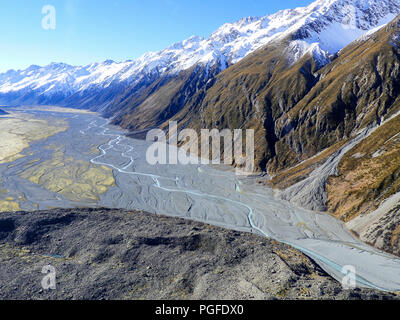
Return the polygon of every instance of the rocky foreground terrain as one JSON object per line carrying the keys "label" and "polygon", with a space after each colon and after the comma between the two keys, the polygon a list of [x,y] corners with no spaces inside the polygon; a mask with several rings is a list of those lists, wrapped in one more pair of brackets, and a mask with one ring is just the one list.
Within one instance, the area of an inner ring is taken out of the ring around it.
{"label": "rocky foreground terrain", "polygon": [[[397,299],[397,295],[363,289],[343,290],[340,284],[326,274],[308,258],[291,247],[256,235],[227,230],[196,222],[138,212],[101,209],[56,209],[48,211],[30,213],[24,212],[0,214],[0,299],[7,299]],[[43,266],[52,265],[56,270],[57,286],[55,290],[42,290],[41,280],[45,275],[41,273]]]}

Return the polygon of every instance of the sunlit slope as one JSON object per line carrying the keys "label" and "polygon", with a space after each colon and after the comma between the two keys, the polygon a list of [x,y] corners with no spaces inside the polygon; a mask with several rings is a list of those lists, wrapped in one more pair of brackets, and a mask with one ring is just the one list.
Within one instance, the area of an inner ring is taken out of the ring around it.
{"label": "sunlit slope", "polygon": [[125,92],[114,99],[115,104],[107,109],[106,116],[111,116],[115,114],[112,121],[113,124],[119,125],[132,131],[144,130],[160,126],[167,120],[173,117],[187,104],[189,104],[195,94],[206,89],[209,78],[217,74],[221,71],[219,67],[204,68],[206,67],[199,65],[188,70],[183,71],[176,76],[165,76],[148,86],[137,89],[134,95],[129,87]]}
{"label": "sunlit slope", "polygon": [[[284,57],[285,46],[288,42],[284,41],[264,48],[223,72],[216,77],[214,85],[204,91],[198,92],[185,107],[185,108],[172,119],[178,121],[182,127],[200,128],[207,128],[256,129],[255,139],[256,161],[260,168],[265,168],[266,162],[272,159],[276,156],[275,144],[279,139],[276,133],[276,121],[292,108],[310,90],[317,80],[314,74],[317,68],[314,60],[307,56],[294,65],[290,65]],[[292,88],[285,91],[284,88]]]}
{"label": "sunlit slope", "polygon": [[338,167],[338,175],[330,177],[327,184],[327,191],[328,199],[327,206],[329,211],[339,218],[349,223],[349,227],[358,233],[362,239],[380,248],[400,255],[399,223],[400,212],[400,115],[386,122],[344,156]]}
{"label": "sunlit slope", "polygon": [[313,154],[341,140],[352,136],[359,130],[369,125],[379,124],[384,118],[398,111],[400,106],[398,96],[400,91],[398,34],[399,34],[398,17],[396,20],[364,41],[357,41],[343,50],[336,60],[318,72],[321,79],[303,99],[288,113],[286,122],[291,124],[294,128],[284,140],[289,144],[289,140],[301,141],[308,140],[304,143],[306,152]]}
{"label": "sunlit slope", "polygon": [[327,186],[328,195],[330,196],[328,206],[331,212],[345,220],[351,219],[361,213],[373,210],[384,200],[396,193],[400,191],[400,116],[397,116],[380,127],[343,157],[338,169],[338,176],[331,177]]}
{"label": "sunlit slope", "polygon": [[318,62],[309,54],[293,65],[287,57],[287,42],[283,41],[265,47],[218,75],[213,86],[204,92],[199,92],[174,119],[179,120],[183,126],[202,128],[256,128],[256,154],[259,167],[273,173],[292,166],[341,141],[352,136],[358,130],[368,125],[379,123],[384,116],[398,110],[399,72],[399,50],[397,46],[398,18],[396,20],[366,39],[358,41],[347,47],[327,66],[318,70]]}
{"label": "sunlit slope", "polygon": [[61,132],[65,131],[68,127],[67,123],[59,119],[52,119],[49,121],[37,119],[30,115],[19,113],[12,113],[6,117],[0,118],[0,163],[8,163],[24,156],[20,152],[29,147],[30,143],[41,140]]}
{"label": "sunlit slope", "polygon": [[[361,213],[367,214],[375,210],[390,197],[399,192],[399,178],[400,162],[397,136],[400,131],[400,117],[383,122],[400,111],[399,94],[400,87],[399,34],[399,17],[373,34],[367,35],[343,49],[327,66],[320,68],[315,56],[307,55],[293,65],[287,55],[289,39],[265,47],[218,75],[210,87],[197,93],[173,119],[178,121],[182,127],[207,128],[256,129],[256,160],[260,169],[267,170],[273,176],[270,185],[280,188],[286,188],[306,178],[315,169],[352,141],[361,130],[370,127],[379,128],[350,150],[339,164],[337,177],[331,177],[326,187],[327,197],[327,210],[344,220],[349,221]],[[390,252],[396,252],[399,231],[395,224],[397,213],[390,208],[392,215],[375,227],[375,233],[368,241]],[[376,242],[379,236],[390,229],[392,235],[385,245]]]}

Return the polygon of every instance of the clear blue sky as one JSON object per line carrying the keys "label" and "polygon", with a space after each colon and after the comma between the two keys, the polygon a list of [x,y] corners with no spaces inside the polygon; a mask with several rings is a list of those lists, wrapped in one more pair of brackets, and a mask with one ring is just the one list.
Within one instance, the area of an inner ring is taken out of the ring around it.
{"label": "clear blue sky", "polygon": [[[24,68],[32,64],[44,65],[53,62],[64,62],[75,65],[81,65],[108,59],[119,61],[136,58],[148,51],[158,51],[174,43],[185,39],[192,35],[207,36],[226,22],[233,22],[245,16],[263,16],[284,9],[308,5],[313,0],[282,0],[278,1],[258,0],[0,0],[0,73],[12,68],[17,69]],[[46,30],[42,29],[42,7],[49,4],[56,8],[56,30]]]}

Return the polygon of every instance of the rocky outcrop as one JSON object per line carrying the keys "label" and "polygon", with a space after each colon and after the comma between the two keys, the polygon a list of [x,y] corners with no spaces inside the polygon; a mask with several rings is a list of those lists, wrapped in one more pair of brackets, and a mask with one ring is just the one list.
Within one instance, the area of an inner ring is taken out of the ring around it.
{"label": "rocky outcrop", "polygon": [[[26,212],[8,213],[0,215],[0,286],[2,299],[397,299],[396,295],[363,289],[344,291],[340,284],[327,275],[308,258],[291,247],[256,235],[227,230],[196,222],[138,212],[100,209],[72,209],[30,213]],[[48,291],[41,288],[42,268],[49,264],[56,269],[57,289]]]}

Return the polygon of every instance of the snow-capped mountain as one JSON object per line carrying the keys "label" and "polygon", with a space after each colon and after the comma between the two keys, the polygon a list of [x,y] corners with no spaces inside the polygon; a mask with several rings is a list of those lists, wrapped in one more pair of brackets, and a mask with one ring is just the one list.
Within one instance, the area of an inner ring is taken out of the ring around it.
{"label": "snow-capped mountain", "polygon": [[76,67],[61,63],[53,63],[44,67],[32,66],[24,70],[11,70],[0,75],[0,103],[21,103],[46,102],[55,95],[60,99],[74,95],[83,95],[90,90],[102,90],[118,85],[123,87],[128,85],[132,87],[165,75],[173,75],[199,64],[206,67],[217,66],[221,70],[239,61],[255,50],[275,40],[289,39],[286,53],[290,61],[294,62],[306,54],[310,52],[321,66],[328,63],[331,55],[336,53],[348,44],[367,33],[391,21],[400,11],[400,0],[318,0],[306,7],[284,10],[272,15],[259,18],[251,17],[223,25],[206,39],[194,36],[159,52],[150,52],[133,61],[117,62],[109,61]]}

